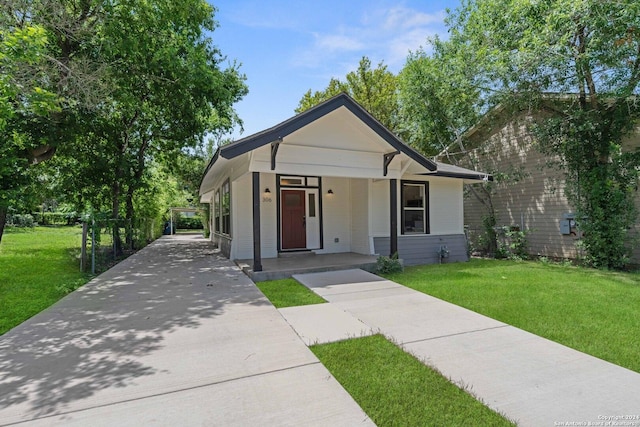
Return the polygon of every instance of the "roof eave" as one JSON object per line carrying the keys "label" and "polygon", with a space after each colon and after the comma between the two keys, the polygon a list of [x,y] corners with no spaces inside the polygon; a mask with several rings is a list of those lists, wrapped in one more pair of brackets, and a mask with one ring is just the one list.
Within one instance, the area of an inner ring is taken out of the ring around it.
{"label": "roof eave", "polygon": [[333,111],[343,106],[361,120],[392,147],[408,156],[430,171],[437,171],[436,163],[424,157],[412,148],[401,141],[390,131],[362,107],[346,94],[342,93],[295,116],[273,127],[235,142],[221,148],[220,155],[227,159],[231,159],[265,145],[281,139]]}

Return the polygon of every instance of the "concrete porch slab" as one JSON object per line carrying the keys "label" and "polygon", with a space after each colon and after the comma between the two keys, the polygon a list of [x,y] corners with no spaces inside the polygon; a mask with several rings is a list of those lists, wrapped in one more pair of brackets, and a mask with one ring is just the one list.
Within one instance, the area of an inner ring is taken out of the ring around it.
{"label": "concrete porch slab", "polygon": [[317,304],[303,306],[282,308],[278,311],[296,332],[306,345],[320,344],[371,335],[375,333],[370,327],[356,318],[352,315],[331,304]]}
{"label": "concrete porch slab", "polygon": [[326,287],[333,285],[345,285],[353,283],[374,282],[385,282],[387,280],[370,272],[357,269],[343,269],[345,270],[320,273],[297,275],[294,278],[309,288]]}
{"label": "concrete porch slab", "polygon": [[360,269],[374,272],[376,268],[377,256],[352,253],[337,253],[333,254],[315,254],[308,256],[301,256],[277,258],[263,258],[262,263],[263,271],[257,272],[253,271],[253,260],[241,260],[235,261],[241,270],[255,282],[288,278],[298,274],[305,274],[321,272],[328,272],[349,269]]}

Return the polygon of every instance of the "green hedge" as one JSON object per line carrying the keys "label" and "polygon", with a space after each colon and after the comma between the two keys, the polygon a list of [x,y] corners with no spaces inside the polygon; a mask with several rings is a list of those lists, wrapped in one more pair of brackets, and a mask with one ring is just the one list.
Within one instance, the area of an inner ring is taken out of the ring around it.
{"label": "green hedge", "polygon": [[31,214],[33,217],[35,222],[41,225],[72,225],[78,222],[79,218],[77,212],[74,211],[70,212],[35,212]]}
{"label": "green hedge", "polygon": [[186,217],[178,216],[175,221],[175,228],[177,229],[200,230],[204,228],[203,223],[201,217],[197,216],[193,217]]}

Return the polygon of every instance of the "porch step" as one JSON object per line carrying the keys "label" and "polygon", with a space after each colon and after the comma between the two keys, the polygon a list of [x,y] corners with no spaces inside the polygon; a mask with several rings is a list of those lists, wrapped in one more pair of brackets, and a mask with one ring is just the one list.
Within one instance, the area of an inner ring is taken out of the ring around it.
{"label": "porch step", "polygon": [[303,251],[281,252],[278,254],[278,258],[290,258],[299,257],[314,256],[317,254],[313,251],[309,250],[303,250]]}

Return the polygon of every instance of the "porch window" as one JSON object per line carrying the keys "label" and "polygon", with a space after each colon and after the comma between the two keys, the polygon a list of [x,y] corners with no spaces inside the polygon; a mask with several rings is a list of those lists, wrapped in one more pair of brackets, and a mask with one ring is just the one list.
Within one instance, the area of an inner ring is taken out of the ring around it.
{"label": "porch window", "polygon": [[402,234],[427,234],[430,232],[429,227],[428,201],[428,182],[415,182],[403,181],[401,189],[402,207]]}
{"label": "porch window", "polygon": [[217,190],[215,194],[214,207],[214,231],[219,234],[221,230],[220,226],[221,210],[221,199],[220,190]]}
{"label": "porch window", "polygon": [[221,230],[222,234],[230,235],[230,183],[228,179],[222,186],[221,191]]}

